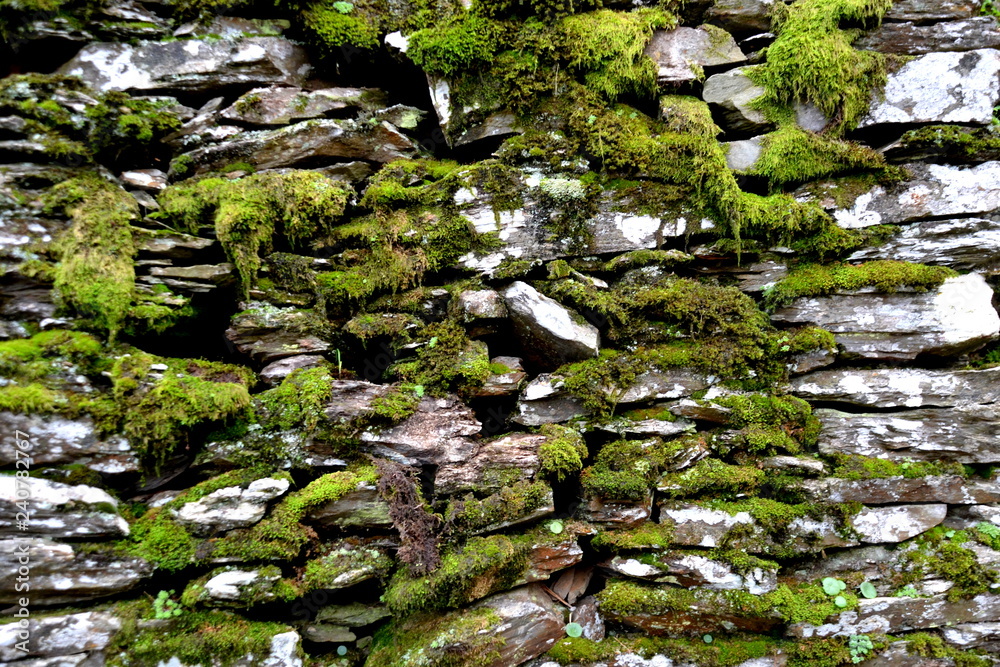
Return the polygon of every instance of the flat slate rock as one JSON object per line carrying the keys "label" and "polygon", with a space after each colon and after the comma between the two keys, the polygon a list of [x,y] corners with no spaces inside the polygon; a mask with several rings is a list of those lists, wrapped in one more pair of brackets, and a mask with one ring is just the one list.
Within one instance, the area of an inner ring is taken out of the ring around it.
{"label": "flat slate rock", "polygon": [[827,409],[814,410],[822,425],[819,441],[819,450],[825,454],[849,454],[903,461],[908,459],[956,461],[967,464],[1000,462],[1000,451],[997,447],[997,423],[1000,419],[1000,405],[965,405],[947,409],[920,409],[899,413],[854,414]]}
{"label": "flat slate rock", "polygon": [[844,356],[878,360],[909,361],[921,355],[948,357],[976,350],[997,337],[1000,332],[1000,317],[992,305],[993,291],[983,277],[976,273],[946,279],[936,290],[920,293],[899,291],[891,294],[859,291],[816,297],[802,297],[775,311],[771,317],[772,321],[786,325],[814,325],[832,332]]}
{"label": "flat slate rock", "polygon": [[920,25],[908,22],[898,23],[885,22],[876,30],[863,36],[852,44],[855,48],[860,49],[915,56],[937,52],[964,51],[1000,47],[1000,24],[993,16],[981,16],[962,20],[940,22],[928,25]]}
{"label": "flat slate rock", "polygon": [[891,408],[950,407],[958,405],[985,404],[1000,401],[1000,368],[962,371],[943,371],[914,368],[886,368],[882,369],[852,369],[819,371],[791,380],[790,392],[806,400],[843,403],[864,407]]}
{"label": "flat slate rock", "polygon": [[890,259],[924,264],[946,266],[959,271],[975,271],[994,276],[1000,269],[1000,222],[988,218],[970,217],[918,222],[904,227],[900,232],[877,246],[856,251],[846,259],[850,262],[862,262],[884,259]]}

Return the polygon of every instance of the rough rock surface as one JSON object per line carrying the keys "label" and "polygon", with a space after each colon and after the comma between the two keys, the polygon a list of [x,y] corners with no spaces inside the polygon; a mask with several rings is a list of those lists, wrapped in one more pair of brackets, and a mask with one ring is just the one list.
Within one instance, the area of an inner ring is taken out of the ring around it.
{"label": "rough rock surface", "polygon": [[119,90],[143,93],[164,91],[201,92],[231,85],[256,85],[277,83],[294,86],[303,83],[310,70],[305,50],[282,37],[250,37],[233,41],[223,40],[214,41],[198,40],[159,42],[143,42],[136,46],[112,43],[88,44],[69,62],[62,67],[62,73],[79,77],[97,90]]}
{"label": "rough rock surface", "polygon": [[659,84],[675,84],[694,80],[699,77],[693,66],[701,67],[732,64],[745,61],[746,57],[729,34],[712,26],[702,26],[698,28],[681,27],[670,31],[657,31],[643,52],[656,63],[658,69],[657,76]]}
{"label": "rough rock surface", "polygon": [[1000,269],[1000,223],[992,219],[974,217],[926,221],[904,226],[900,232],[878,246],[859,250],[847,257],[851,262],[890,259],[933,265],[942,265],[961,271],[975,270],[990,275],[995,275]]}
{"label": "rough rock surface", "polygon": [[846,293],[833,296],[801,298],[775,311],[771,320],[784,324],[811,324],[831,331],[845,354],[868,359],[909,360],[921,355],[951,356],[974,350],[995,339],[1000,331],[1000,318],[992,305],[992,289],[979,274],[969,274],[948,279],[934,292],[881,294],[875,293]]}
{"label": "rough rock surface", "polygon": [[912,368],[887,368],[883,369],[860,369],[819,371],[790,381],[790,390],[796,395],[811,401],[834,402],[866,407],[889,408],[951,407],[962,405],[995,403],[1000,397],[1000,388],[996,385],[1000,377],[1000,368],[970,371],[940,371]]}
{"label": "rough rock surface", "polygon": [[[84,485],[70,485],[37,478],[16,478],[12,476],[0,476],[0,503],[5,511],[0,521],[0,533],[7,537],[18,535],[31,536],[35,535],[59,538],[94,538],[127,536],[129,532],[128,522],[118,514],[118,501],[104,490]],[[24,513],[26,528],[19,528],[17,513]],[[27,511],[18,506],[18,502],[27,501]]]}
{"label": "rough rock surface", "polygon": [[942,22],[929,25],[919,25],[912,23],[885,23],[877,30],[864,36],[854,43],[855,48],[907,55],[924,55],[936,52],[959,51],[968,51],[980,49],[995,49],[1000,46],[1000,31],[995,20],[987,15],[963,20]]}
{"label": "rough rock surface", "polygon": [[226,487],[213,492],[199,500],[183,504],[177,511],[178,521],[200,534],[209,534],[249,526],[261,520],[266,512],[268,503],[284,494],[290,485],[287,479],[278,479],[266,478],[253,481],[246,488],[234,487]]}
{"label": "rough rock surface", "polygon": [[965,52],[931,53],[911,61],[890,76],[884,90],[884,97],[874,96],[871,110],[859,121],[859,127],[867,127],[890,123],[967,123],[988,124],[993,116],[993,103],[1000,95],[1000,86],[997,76],[1000,71],[1000,51],[993,49],[981,49]]}
{"label": "rough rock surface", "polygon": [[503,291],[503,297],[509,311],[517,335],[533,361],[543,367],[553,368],[568,362],[577,361],[596,356],[599,350],[600,338],[599,329],[583,320],[578,314],[555,301],[543,295],[526,283],[516,282]]}

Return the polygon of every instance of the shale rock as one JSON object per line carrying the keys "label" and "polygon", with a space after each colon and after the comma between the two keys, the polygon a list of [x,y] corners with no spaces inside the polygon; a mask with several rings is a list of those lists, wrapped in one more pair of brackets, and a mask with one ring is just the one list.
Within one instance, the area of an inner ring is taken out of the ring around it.
{"label": "shale rock", "polygon": [[64,74],[79,77],[96,91],[119,90],[135,93],[170,91],[201,93],[235,85],[248,86],[277,83],[295,86],[303,83],[310,70],[304,49],[281,37],[250,37],[233,41],[223,40],[195,40],[160,42],[140,42],[137,46],[121,43],[93,43],[86,46],[59,71]]}
{"label": "shale rock", "polygon": [[962,52],[930,53],[909,62],[890,75],[882,94],[873,95],[872,109],[859,121],[859,128],[895,123],[972,123],[984,125],[991,123],[994,103],[1000,96],[1000,50],[987,48]]}
{"label": "shale rock", "polygon": [[343,88],[329,88],[310,91],[287,86],[283,87],[255,88],[242,95],[234,104],[222,110],[219,115],[224,120],[259,126],[285,125],[296,121],[323,117],[332,112],[347,109],[364,109],[378,107],[384,100],[384,93],[375,89]]}
{"label": "shale rock", "polygon": [[379,430],[368,430],[361,434],[361,440],[378,455],[409,465],[431,464],[439,466],[466,462],[478,447],[471,437],[479,433],[482,427],[471,409],[464,405],[457,397],[450,396],[440,398],[424,397],[413,415],[397,425]]}
{"label": "shale rock", "polygon": [[992,290],[983,278],[975,273],[946,279],[934,292],[916,293],[899,292],[890,294],[863,292],[852,292],[829,296],[799,298],[788,306],[780,308],[772,315],[772,320],[779,323],[799,325],[810,324],[826,329],[834,334],[845,355],[870,359],[893,360],[912,360],[919,355],[952,356],[975,350],[997,337],[1000,327],[1000,318],[992,305]]}
{"label": "shale rock", "polygon": [[1000,501],[1000,483],[982,480],[968,481],[957,475],[945,475],[909,479],[900,477],[883,479],[853,480],[830,478],[803,481],[797,488],[804,492],[807,498],[815,502],[857,502],[870,505],[877,505],[897,503],[920,503],[933,502],[957,505],[972,505]]}
{"label": "shale rock", "polygon": [[[53,415],[25,415],[0,411],[0,424],[8,434],[17,431],[30,434],[33,442],[44,443],[44,447],[35,447],[31,453],[33,464],[64,464],[77,463],[101,473],[111,475],[139,471],[138,461],[127,439],[120,435],[101,437],[92,419],[85,417],[71,419]],[[14,447],[0,448],[0,465],[11,467],[15,466],[16,456]]]}
{"label": "shale rock", "polygon": [[877,185],[856,197],[849,207],[837,206],[835,194],[842,184],[837,181],[826,181],[804,187],[797,191],[797,196],[803,199],[813,199],[832,213],[839,226],[851,229],[883,224],[896,224],[955,215],[970,216],[989,213],[1000,207],[1000,162],[988,162],[970,167],[913,163],[904,166],[913,178],[888,187]]}
{"label": "shale rock", "polygon": [[[17,536],[40,536],[70,538],[91,538],[120,537],[129,535],[129,525],[118,513],[118,503],[116,499],[101,489],[84,485],[70,485],[39,478],[17,478],[13,476],[0,476],[0,502],[3,512],[0,522],[0,534],[6,537]],[[16,514],[23,511],[18,507],[18,501],[26,501],[28,506],[27,529],[22,529],[17,524]]]}
{"label": "shale rock", "polygon": [[19,597],[23,597],[23,591],[18,591],[17,571],[26,552],[31,564],[31,602],[40,605],[61,605],[77,603],[123,593],[132,589],[152,574],[153,567],[142,559],[119,555],[111,551],[82,551],[70,544],[61,544],[45,538],[20,538],[0,540],[0,563],[4,567],[0,582],[0,604],[16,604]]}
{"label": "shale rock", "polygon": [[516,334],[531,360],[540,366],[551,369],[566,363],[598,356],[600,336],[597,328],[583,321],[579,314],[543,295],[526,283],[515,282],[503,292],[503,297],[511,316]]}
{"label": "shale rock", "polygon": [[445,494],[452,494],[464,491],[478,490],[489,493],[494,493],[516,481],[533,479],[539,468],[538,450],[549,438],[543,434],[515,433],[480,444],[472,455],[465,461],[447,463],[439,467],[435,480],[435,492]]}
{"label": "shale rock", "polygon": [[1000,271],[1000,222],[986,218],[971,217],[940,220],[931,220],[904,226],[901,231],[882,244],[855,252],[847,258],[851,262],[891,259],[916,263],[947,266],[960,271],[976,271],[992,275]]}
{"label": "shale rock", "polygon": [[811,401],[834,402],[866,407],[887,408],[952,407],[959,405],[988,404],[1000,401],[1000,368],[966,371],[942,371],[913,368],[888,368],[884,369],[856,369],[821,371],[791,380],[790,391],[797,396]]}
{"label": "shale rock", "polygon": [[83,612],[74,614],[47,617],[28,620],[28,628],[27,653],[22,652],[15,647],[24,640],[18,637],[19,622],[0,625],[0,660],[15,661],[30,657],[52,658],[102,650],[107,647],[122,626],[121,620],[110,612]]}
{"label": "shale rock", "polygon": [[185,154],[197,173],[220,169],[234,162],[247,162],[259,170],[289,167],[301,167],[361,160],[382,163],[415,156],[416,148],[410,139],[388,122],[361,125],[352,120],[318,119],[302,122],[279,129],[244,133],[222,143],[203,147]]}
{"label": "shale rock", "polygon": [[820,437],[820,451],[825,454],[838,453],[884,458],[900,461],[908,459],[929,460],[939,459],[967,463],[990,463],[1000,461],[1000,455],[995,446],[995,422],[1000,416],[1000,408],[994,404],[960,406],[950,409],[918,409],[899,414],[851,414],[828,409],[819,409],[814,412],[823,425]]}
{"label": "shale rock", "polygon": [[993,17],[982,16],[963,20],[941,22],[929,25],[917,25],[913,23],[883,23],[879,29],[862,37],[854,43],[854,48],[915,56],[937,52],[960,51],[970,51],[980,49],[995,49],[1000,47],[1000,28]]}
{"label": "shale rock", "polygon": [[694,67],[728,65],[743,62],[746,57],[729,34],[713,26],[706,25],[696,28],[680,27],[670,31],[656,31],[643,52],[652,59],[658,68],[657,78],[660,85],[682,83],[696,80],[699,74]]}
{"label": "shale rock", "polygon": [[741,132],[764,132],[772,126],[761,111],[754,108],[751,103],[765,92],[763,88],[753,83],[746,74],[749,68],[740,67],[721,73],[712,75],[705,82],[702,98],[720,112],[724,128],[728,131]]}
{"label": "shale rock", "polygon": [[290,483],[285,479],[264,478],[253,481],[245,489],[240,487],[226,487],[213,492],[198,500],[184,504],[177,511],[177,521],[189,527],[197,534],[207,535],[252,525],[261,520],[265,515],[269,502],[281,496],[288,490]]}
{"label": "shale rock", "polygon": [[339,499],[326,504],[310,512],[308,516],[310,520],[327,527],[353,528],[383,528],[393,525],[389,515],[389,507],[378,494],[375,486],[361,482],[355,490],[349,492]]}

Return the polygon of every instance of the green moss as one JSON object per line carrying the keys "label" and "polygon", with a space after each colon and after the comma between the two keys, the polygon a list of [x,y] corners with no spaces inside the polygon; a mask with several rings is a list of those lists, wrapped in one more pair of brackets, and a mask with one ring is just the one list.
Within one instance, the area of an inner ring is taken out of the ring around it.
{"label": "green moss", "polygon": [[573,476],[582,469],[584,460],[589,456],[586,444],[581,434],[574,429],[553,424],[548,424],[540,427],[540,432],[548,438],[540,446],[538,452],[540,474],[550,479],[561,482]]}
{"label": "green moss", "polygon": [[714,498],[731,498],[743,495],[752,495],[763,482],[765,477],[764,471],[754,467],[729,465],[717,459],[702,459],[694,466],[681,472],[668,473],[662,476],[657,484],[657,489],[669,498],[681,498],[698,497],[709,493]]}
{"label": "green moss", "polygon": [[58,240],[58,249],[61,259],[56,269],[55,286],[64,302],[82,316],[90,319],[97,328],[107,331],[112,341],[121,328],[134,298],[135,280],[133,261],[135,250],[129,224],[138,217],[138,205],[132,196],[93,173],[57,184],[45,195],[45,210],[50,213],[65,211],[73,218],[73,226]]}
{"label": "green moss", "polygon": [[532,542],[529,536],[513,538],[501,534],[487,537],[472,537],[462,546],[445,553],[437,570],[423,577],[412,577],[403,569],[398,570],[382,598],[394,613],[402,615],[425,609],[439,609],[457,607],[500,590],[506,590],[521,578],[527,565]]}
{"label": "green moss", "polygon": [[841,30],[842,23],[851,22],[855,25],[875,26],[891,5],[893,0],[808,0],[791,6],[777,5],[772,18],[772,30],[778,34],[775,42],[766,49],[765,65],[750,71],[750,77],[767,91],[757,103],[763,108],[789,108],[801,101],[811,102],[832,119],[836,131],[853,129],[862,114],[868,109],[872,92],[885,84],[888,59],[883,53],[855,50],[850,44],[862,33],[860,29]]}
{"label": "green moss", "polygon": [[139,664],[157,664],[174,657],[186,664],[199,664],[209,655],[221,667],[238,664],[246,655],[265,656],[269,654],[273,635],[290,631],[287,626],[277,623],[250,621],[234,614],[218,611],[185,612],[171,619],[165,632],[161,625],[139,629],[134,619],[127,619],[122,632],[117,634],[108,650],[109,665],[116,667]]}
{"label": "green moss", "polygon": [[793,588],[783,584],[769,594],[755,595],[738,590],[728,591],[715,591],[707,589],[684,589],[668,587],[654,587],[623,580],[612,580],[598,596],[602,611],[614,618],[642,614],[662,615],[682,611],[688,614],[701,614],[731,618],[779,618],[786,623],[808,623],[820,626],[828,617],[857,607],[857,597],[847,592],[842,594],[848,604],[844,607],[838,607],[831,596],[826,595],[819,585],[806,585]]}
{"label": "green moss", "polygon": [[234,180],[211,178],[177,184],[164,190],[159,197],[161,209],[157,215],[186,231],[196,233],[201,224],[213,223],[219,240],[239,273],[244,299],[255,282],[261,263],[260,254],[271,252],[277,238],[285,239],[291,246],[299,245],[324,232],[329,232],[344,212],[350,192],[349,187],[315,172],[302,170],[285,173],[269,173],[257,174]]}
{"label": "green moss", "polygon": [[60,330],[52,330],[39,333],[28,339],[18,339],[0,342],[0,371],[5,377],[27,382],[42,380],[52,383],[52,377],[65,369],[67,363],[75,365],[77,371],[89,375],[94,375],[107,368],[108,364],[103,356],[100,341],[85,333]]}
{"label": "green moss", "polygon": [[1000,573],[980,563],[974,552],[962,545],[969,540],[969,535],[964,531],[949,531],[938,527],[921,535],[915,540],[916,548],[906,551],[903,555],[903,560],[908,566],[904,584],[924,576],[932,575],[942,578],[955,584],[948,591],[947,597],[950,602],[956,602],[989,591],[992,585],[1000,581]]}
{"label": "green moss", "polygon": [[660,266],[666,268],[671,268],[691,262],[694,258],[690,255],[676,250],[664,250],[642,249],[621,253],[604,264],[604,270],[618,272],[646,266]]}
{"label": "green moss", "polygon": [[369,667],[474,667],[495,662],[500,656],[499,650],[505,645],[505,640],[493,631],[503,622],[498,614],[488,607],[464,610],[444,616],[437,614],[417,614],[404,619],[397,619],[379,629],[375,634],[371,653],[366,662]]}
{"label": "green moss", "polygon": [[765,136],[760,157],[754,165],[751,173],[767,178],[772,187],[804,182],[847,172],[868,170],[877,171],[886,168],[885,160],[880,154],[861,144],[836,139],[804,130],[793,125],[789,125]]}
{"label": "green moss", "polygon": [[422,386],[433,392],[454,392],[465,393],[483,384],[490,375],[488,350],[486,345],[480,341],[470,341],[461,326],[449,321],[426,325],[417,338],[426,341],[418,350],[414,358],[401,361],[392,366],[391,371],[398,377],[413,384]]}
{"label": "green moss", "polygon": [[620,440],[606,445],[599,451],[592,465],[584,469],[580,476],[580,480],[583,490],[590,495],[612,500],[641,501],[649,495],[652,482],[663,463],[663,449],[659,441],[644,441]]}
{"label": "green moss", "polygon": [[40,384],[33,383],[24,386],[14,385],[7,385],[0,388],[0,410],[26,414],[44,414],[58,411],[60,407],[65,406],[67,402],[66,398]]}
{"label": "green moss", "polygon": [[289,430],[295,428],[302,428],[308,433],[314,432],[325,417],[325,409],[332,395],[333,378],[327,368],[320,367],[297,370],[287,376],[278,387],[268,390],[257,396],[258,405],[263,414],[259,415],[261,424],[268,428],[279,430]]}
{"label": "green moss", "polygon": [[530,482],[522,480],[506,486],[495,493],[481,500],[470,494],[461,499],[453,499],[449,502],[444,514],[447,525],[458,534],[472,534],[493,530],[523,518],[546,504],[551,497],[551,488],[543,482]]}
{"label": "green moss", "polygon": [[837,344],[834,336],[831,332],[817,327],[807,326],[794,331],[786,342],[789,354],[803,353],[818,350],[837,352]]}
{"label": "green moss", "polygon": [[925,633],[906,634],[905,639],[908,643],[907,648],[909,653],[927,658],[950,659],[958,667],[987,667],[993,663],[988,656],[979,654],[975,650],[959,649],[949,645],[937,634]]}
{"label": "green moss", "polygon": [[948,278],[959,275],[947,267],[930,266],[892,260],[881,260],[856,265],[846,264],[836,264],[828,265],[808,264],[795,269],[779,282],[765,290],[765,302],[771,309],[786,304],[798,297],[807,296],[817,296],[872,287],[881,292],[891,293],[902,287],[908,287],[921,292],[938,287]]}
{"label": "green moss", "polygon": [[393,567],[393,560],[381,550],[359,546],[351,548],[345,547],[330,549],[320,557],[307,561],[302,578],[302,586],[304,591],[345,588],[342,578],[346,575],[347,581],[355,581],[358,571],[370,572],[373,577],[386,578]]}
{"label": "green moss", "polygon": [[194,563],[198,542],[184,527],[173,521],[168,509],[162,507],[149,510],[138,522],[132,525],[127,550],[131,555],[145,559],[160,569],[168,571],[180,570]]}
{"label": "green moss", "polygon": [[616,99],[623,94],[635,94],[641,97],[652,95],[656,89],[657,68],[654,62],[644,54],[644,49],[655,30],[674,29],[678,24],[678,18],[660,9],[640,9],[632,12],[618,12],[603,10],[567,17],[561,23],[560,27],[565,47],[564,55],[570,68],[580,72],[587,87],[610,100]]}
{"label": "green moss", "polygon": [[499,50],[498,45],[502,27],[494,21],[474,13],[467,13],[441,25],[418,31],[410,35],[406,55],[427,72],[449,77],[479,65],[490,62]]}
{"label": "green moss", "polygon": [[[195,428],[244,416],[252,403],[246,386],[253,380],[253,374],[241,367],[213,362],[160,358],[138,352],[118,358],[111,372],[112,380],[113,414],[102,415],[103,428],[109,431],[119,429],[130,441],[135,451],[149,471],[158,472],[164,463],[190,444],[190,436]],[[158,376],[150,376],[153,363],[163,363],[169,367]]]}
{"label": "green moss", "polygon": [[261,521],[250,528],[231,531],[214,546],[213,557],[235,557],[244,560],[290,560],[296,558],[304,547],[316,534],[300,522],[310,510],[340,499],[357,488],[360,483],[373,484],[378,480],[373,467],[364,467],[359,469],[330,473],[315,480],[301,490],[287,496]]}
{"label": "green moss", "polygon": [[713,399],[714,403],[729,409],[728,426],[739,429],[733,443],[751,452],[773,452],[781,449],[793,455],[816,446],[821,425],[813,415],[811,407],[806,401],[793,396],[773,396],[761,394],[744,394]]}
{"label": "green moss", "polygon": [[673,526],[667,523],[660,524],[645,522],[636,528],[623,530],[602,530],[592,539],[591,544],[594,548],[610,551],[616,553],[628,551],[649,549],[660,550],[666,550],[672,545]]}
{"label": "green moss", "polygon": [[666,655],[681,664],[691,664],[700,667],[733,667],[752,660],[788,652],[792,647],[791,643],[764,636],[746,635],[728,635],[724,637],[714,637],[711,644],[687,638],[654,637],[647,635],[619,635],[615,636],[615,642],[596,642],[581,638],[564,638],[555,643],[546,656],[562,665],[585,664],[610,661],[614,656],[627,653],[633,653],[649,659],[656,655]]}
{"label": "green moss", "polygon": [[933,475],[955,475],[966,476],[966,472],[962,464],[954,462],[936,461],[932,462],[918,461],[910,461],[898,462],[887,459],[848,455],[835,457],[837,465],[832,472],[831,476],[854,480],[900,478],[915,479]]}
{"label": "green moss", "polygon": [[86,116],[91,121],[89,148],[99,160],[134,160],[145,156],[152,145],[180,127],[183,121],[170,109],[175,103],[171,101],[159,100],[135,99],[123,92],[109,91],[99,96],[99,104],[87,109]]}
{"label": "green moss", "polygon": [[374,49],[379,46],[380,28],[378,21],[372,17],[358,13],[343,13],[337,7],[337,2],[317,2],[301,12],[301,16],[305,27],[309,30],[314,41],[329,51],[343,47],[353,47],[363,49]]}
{"label": "green moss", "polygon": [[952,125],[931,125],[908,131],[903,134],[899,141],[902,147],[913,152],[925,151],[944,154],[962,160],[975,160],[1000,151],[1000,137],[986,129],[978,129]]}

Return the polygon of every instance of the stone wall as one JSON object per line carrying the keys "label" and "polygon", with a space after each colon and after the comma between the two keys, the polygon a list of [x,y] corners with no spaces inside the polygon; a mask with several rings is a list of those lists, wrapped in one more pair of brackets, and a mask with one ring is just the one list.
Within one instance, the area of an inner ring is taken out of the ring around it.
{"label": "stone wall", "polygon": [[701,0],[675,1],[448,0],[273,3],[166,0],[0,2],[5,78],[0,81],[0,581],[0,663],[17,667],[592,666],[622,667],[989,666],[1000,660],[1000,321],[997,294],[1000,239],[1000,11],[992,0]]}

